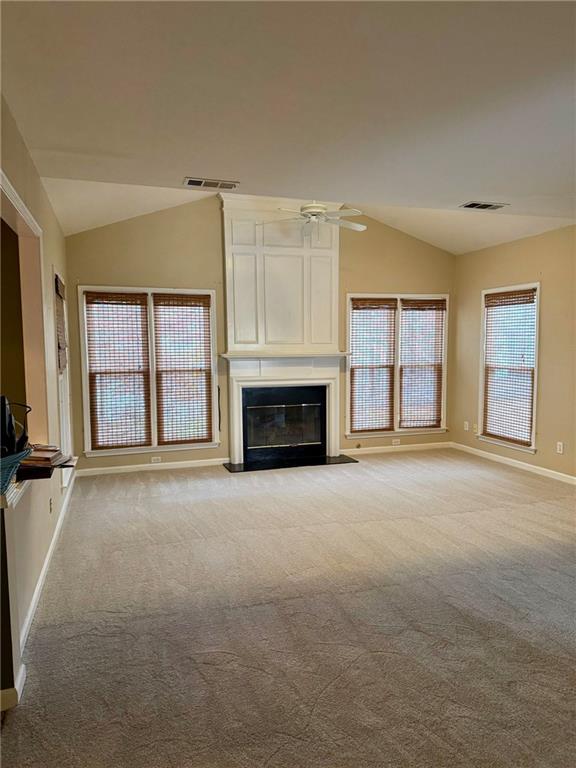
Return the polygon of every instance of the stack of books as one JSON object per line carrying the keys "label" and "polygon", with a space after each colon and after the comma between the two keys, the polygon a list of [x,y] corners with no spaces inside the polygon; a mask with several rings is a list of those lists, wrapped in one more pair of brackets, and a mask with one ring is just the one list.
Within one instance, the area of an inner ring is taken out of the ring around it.
{"label": "stack of books", "polygon": [[58,467],[74,466],[74,462],[71,456],[62,454],[61,450],[57,446],[49,445],[36,444],[32,446],[32,451],[20,464],[17,474],[17,480],[49,478],[52,474],[53,470]]}

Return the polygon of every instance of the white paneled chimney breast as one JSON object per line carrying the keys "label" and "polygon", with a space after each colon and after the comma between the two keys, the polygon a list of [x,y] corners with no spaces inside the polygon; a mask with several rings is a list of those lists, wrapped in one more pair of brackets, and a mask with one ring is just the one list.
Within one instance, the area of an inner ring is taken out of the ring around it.
{"label": "white paneled chimney breast", "polygon": [[[242,391],[244,387],[321,385],[326,387],[327,456],[339,456],[339,375],[345,356],[339,349],[338,315],[339,228],[326,223],[307,224],[296,221],[285,221],[290,215],[278,209],[300,206],[304,201],[229,194],[222,194],[225,243],[227,318],[227,357],[229,368],[231,464],[243,464]],[[339,203],[329,203],[331,209],[340,207]]]}

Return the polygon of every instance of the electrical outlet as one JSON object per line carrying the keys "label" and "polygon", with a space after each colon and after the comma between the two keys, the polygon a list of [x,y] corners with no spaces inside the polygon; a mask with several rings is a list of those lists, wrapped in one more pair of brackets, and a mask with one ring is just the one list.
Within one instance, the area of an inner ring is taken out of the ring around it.
{"label": "electrical outlet", "polygon": [[563,454],[564,452],[564,443],[560,441],[559,440],[556,444],[556,452],[559,454]]}
{"label": "electrical outlet", "polygon": [[473,432],[474,434],[478,434],[478,426],[479,425],[475,424],[473,426]]}
{"label": "electrical outlet", "polygon": [[469,423],[468,421],[464,421],[464,431],[469,431]]}
{"label": "electrical outlet", "polygon": [[393,439],[392,442],[392,446],[399,446],[401,443],[400,439]]}
{"label": "electrical outlet", "polygon": [[156,463],[161,463],[162,459],[162,457],[160,456],[154,456],[152,457],[151,458],[151,463],[155,464]]}

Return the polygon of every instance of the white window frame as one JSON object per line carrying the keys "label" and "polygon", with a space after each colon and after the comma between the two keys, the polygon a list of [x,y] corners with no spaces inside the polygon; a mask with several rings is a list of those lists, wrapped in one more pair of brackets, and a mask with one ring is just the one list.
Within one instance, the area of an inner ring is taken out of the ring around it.
{"label": "white window frame", "polygon": [[[84,440],[84,454],[88,457],[146,453],[214,448],[220,446],[219,408],[216,341],[217,336],[216,319],[216,291],[212,289],[196,289],[149,287],[137,287],[94,285],[80,285],[78,289],[82,379]],[[86,292],[123,293],[144,293],[148,295],[148,332],[150,367],[151,435],[152,445],[122,448],[92,449],[91,433],[87,341],[86,308],[84,297]],[[152,295],[168,293],[187,295],[210,295],[211,364],[212,368],[212,422],[213,442],[186,443],[171,445],[158,445],[157,432],[156,367]]]}
{"label": "white window frame", "polygon": [[[449,320],[449,294],[436,294],[424,293],[420,294],[392,293],[348,293],[347,298],[347,338],[346,379],[346,414],[345,437],[349,439],[359,438],[363,440],[402,435],[438,434],[447,432],[446,421],[447,363]],[[398,302],[396,310],[396,336],[395,340],[396,352],[394,362],[394,429],[375,432],[352,432],[350,415],[351,407],[351,323],[352,303],[353,299],[364,299],[396,299]],[[442,386],[441,427],[403,428],[399,427],[400,413],[400,363],[401,341],[400,327],[401,321],[401,299],[444,299],[446,303],[446,312],[442,356],[443,373]]]}
{"label": "white window frame", "polygon": [[[536,453],[536,428],[538,385],[539,340],[540,292],[540,282],[495,287],[482,290],[481,295],[481,330],[479,376],[478,430],[477,439],[484,442],[527,453]],[[536,289],[535,298],[535,351],[534,384],[531,442],[530,446],[517,445],[503,438],[501,439],[485,436],[482,433],[484,426],[485,363],[486,341],[486,324],[485,295],[503,293],[529,289]]]}

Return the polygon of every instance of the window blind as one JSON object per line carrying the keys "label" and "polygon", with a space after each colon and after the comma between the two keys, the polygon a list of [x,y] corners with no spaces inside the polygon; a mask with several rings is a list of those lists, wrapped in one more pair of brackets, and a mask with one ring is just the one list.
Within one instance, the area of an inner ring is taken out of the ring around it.
{"label": "window blind", "polygon": [[57,355],[58,371],[61,375],[65,371],[67,364],[67,340],[65,314],[65,285],[59,276],[55,274],[55,312],[57,345]]}
{"label": "window blind", "polygon": [[505,440],[519,445],[530,446],[532,441],[536,352],[536,288],[485,294],[484,394],[482,435]]}
{"label": "window blind", "polygon": [[442,421],[443,362],[446,303],[446,299],[401,299],[400,335],[400,358],[399,367],[400,405],[399,428],[440,428]]}
{"label": "window blind", "polygon": [[394,429],[394,377],[397,299],[393,298],[353,298],[351,302],[350,335],[351,356],[350,361],[350,422],[351,432],[385,431]]}
{"label": "window blind", "polygon": [[212,413],[212,364],[210,303],[211,295],[169,294],[154,293],[153,298],[155,338],[156,387],[158,430],[158,445],[204,442],[213,442]]}
{"label": "window blind", "polygon": [[150,372],[148,329],[147,294],[87,292],[85,296],[87,359],[90,405],[91,441],[92,449],[124,448],[151,445]]}

